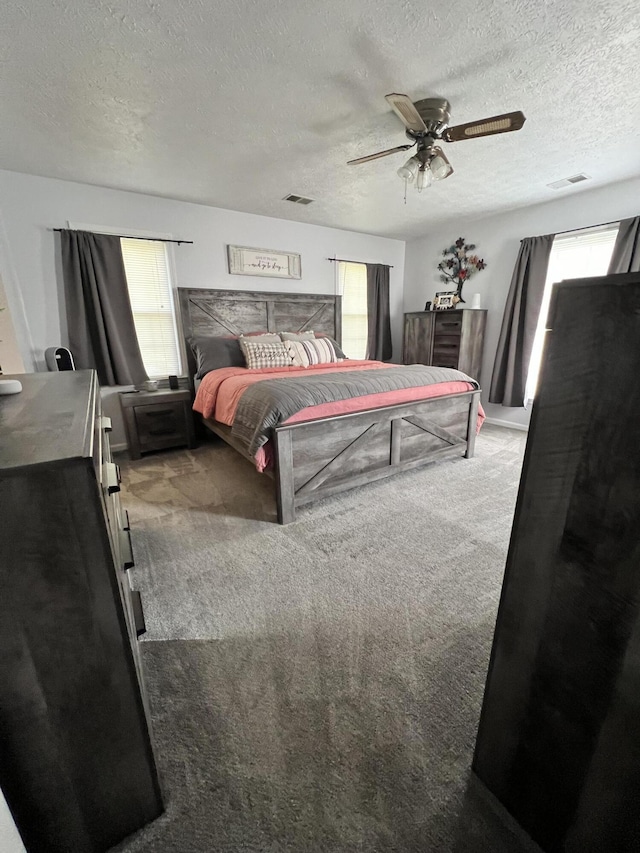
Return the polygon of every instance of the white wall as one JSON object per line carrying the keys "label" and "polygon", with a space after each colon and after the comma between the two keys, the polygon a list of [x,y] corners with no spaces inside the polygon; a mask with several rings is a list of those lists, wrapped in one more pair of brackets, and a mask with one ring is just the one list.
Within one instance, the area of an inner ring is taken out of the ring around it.
{"label": "white wall", "polygon": [[[74,183],[0,171],[0,207],[5,232],[0,231],[0,276],[4,281],[19,343],[27,370],[45,370],[43,352],[47,347],[66,343],[62,285],[59,270],[59,242],[51,228],[66,227],[68,222],[120,229],[122,234],[148,232],[194,241],[194,246],[184,245],[174,248],[176,285],[182,287],[320,293],[334,293],[335,265],[325,260],[332,256],[365,262],[391,264],[391,309],[395,359],[400,360],[405,242],[352,232]],[[229,275],[226,268],[226,244],[246,245],[301,253],[302,259],[302,280]],[[123,441],[118,408],[109,399],[105,405],[112,417],[117,417],[114,444]]]}
{"label": "white wall", "polygon": [[25,853],[25,849],[8,807],[1,791],[0,792],[0,850],[3,853]]}
{"label": "white wall", "polygon": [[560,191],[566,194],[550,202],[479,220],[463,220],[453,225],[431,230],[426,237],[407,243],[405,261],[404,311],[422,310],[437,290],[448,289],[438,282],[437,265],[443,250],[460,236],[477,245],[479,255],[487,261],[488,268],[474,277],[464,288],[463,293],[466,300],[475,292],[482,293],[482,307],[488,309],[486,341],[482,372],[483,404],[489,417],[518,425],[528,425],[530,412],[523,409],[509,408],[487,403],[488,393],[505,303],[521,238],[584,227],[640,214],[640,178],[589,191]]}
{"label": "white wall", "polygon": [[2,278],[0,275],[0,372],[7,374],[24,373],[24,366],[18,345],[15,330]]}

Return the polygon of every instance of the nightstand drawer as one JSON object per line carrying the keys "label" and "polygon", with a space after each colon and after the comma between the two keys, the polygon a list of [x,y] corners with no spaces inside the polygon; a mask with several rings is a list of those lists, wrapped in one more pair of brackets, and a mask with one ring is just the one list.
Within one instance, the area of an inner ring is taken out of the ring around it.
{"label": "nightstand drawer", "polygon": [[140,445],[157,445],[159,441],[187,439],[187,432],[185,418],[185,405],[181,402],[168,402],[156,404],[134,407],[134,413]]}

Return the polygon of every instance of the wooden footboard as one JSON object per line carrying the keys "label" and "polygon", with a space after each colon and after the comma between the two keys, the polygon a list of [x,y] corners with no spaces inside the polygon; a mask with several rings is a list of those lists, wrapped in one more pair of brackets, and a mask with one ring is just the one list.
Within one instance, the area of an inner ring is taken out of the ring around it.
{"label": "wooden footboard", "polygon": [[480,391],[471,391],[426,400],[276,427],[274,434],[276,457],[275,474],[278,518],[279,524],[294,522],[296,507],[388,476],[444,458],[463,455],[467,458],[473,456]]}

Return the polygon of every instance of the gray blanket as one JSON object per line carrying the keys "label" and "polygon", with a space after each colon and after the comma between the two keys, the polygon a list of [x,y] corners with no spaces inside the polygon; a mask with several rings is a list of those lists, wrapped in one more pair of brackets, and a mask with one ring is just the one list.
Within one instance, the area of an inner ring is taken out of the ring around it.
{"label": "gray blanket", "polygon": [[245,390],[238,405],[231,434],[244,445],[252,456],[270,439],[273,428],[306,407],[367,395],[452,381],[463,381],[472,383],[475,388],[479,387],[477,382],[458,370],[414,364],[367,370],[315,374],[314,372],[300,376],[263,380],[252,385]]}

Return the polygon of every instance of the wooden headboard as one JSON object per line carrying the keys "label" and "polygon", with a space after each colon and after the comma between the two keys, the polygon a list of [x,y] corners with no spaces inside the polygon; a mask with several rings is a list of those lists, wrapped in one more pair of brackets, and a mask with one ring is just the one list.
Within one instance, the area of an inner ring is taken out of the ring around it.
{"label": "wooden headboard", "polygon": [[[185,338],[195,335],[229,336],[258,331],[278,332],[283,331],[299,332],[308,329],[327,334],[341,344],[341,296],[327,294],[309,294],[207,289],[178,288],[182,331]],[[191,349],[186,345],[190,377],[195,372]]]}

